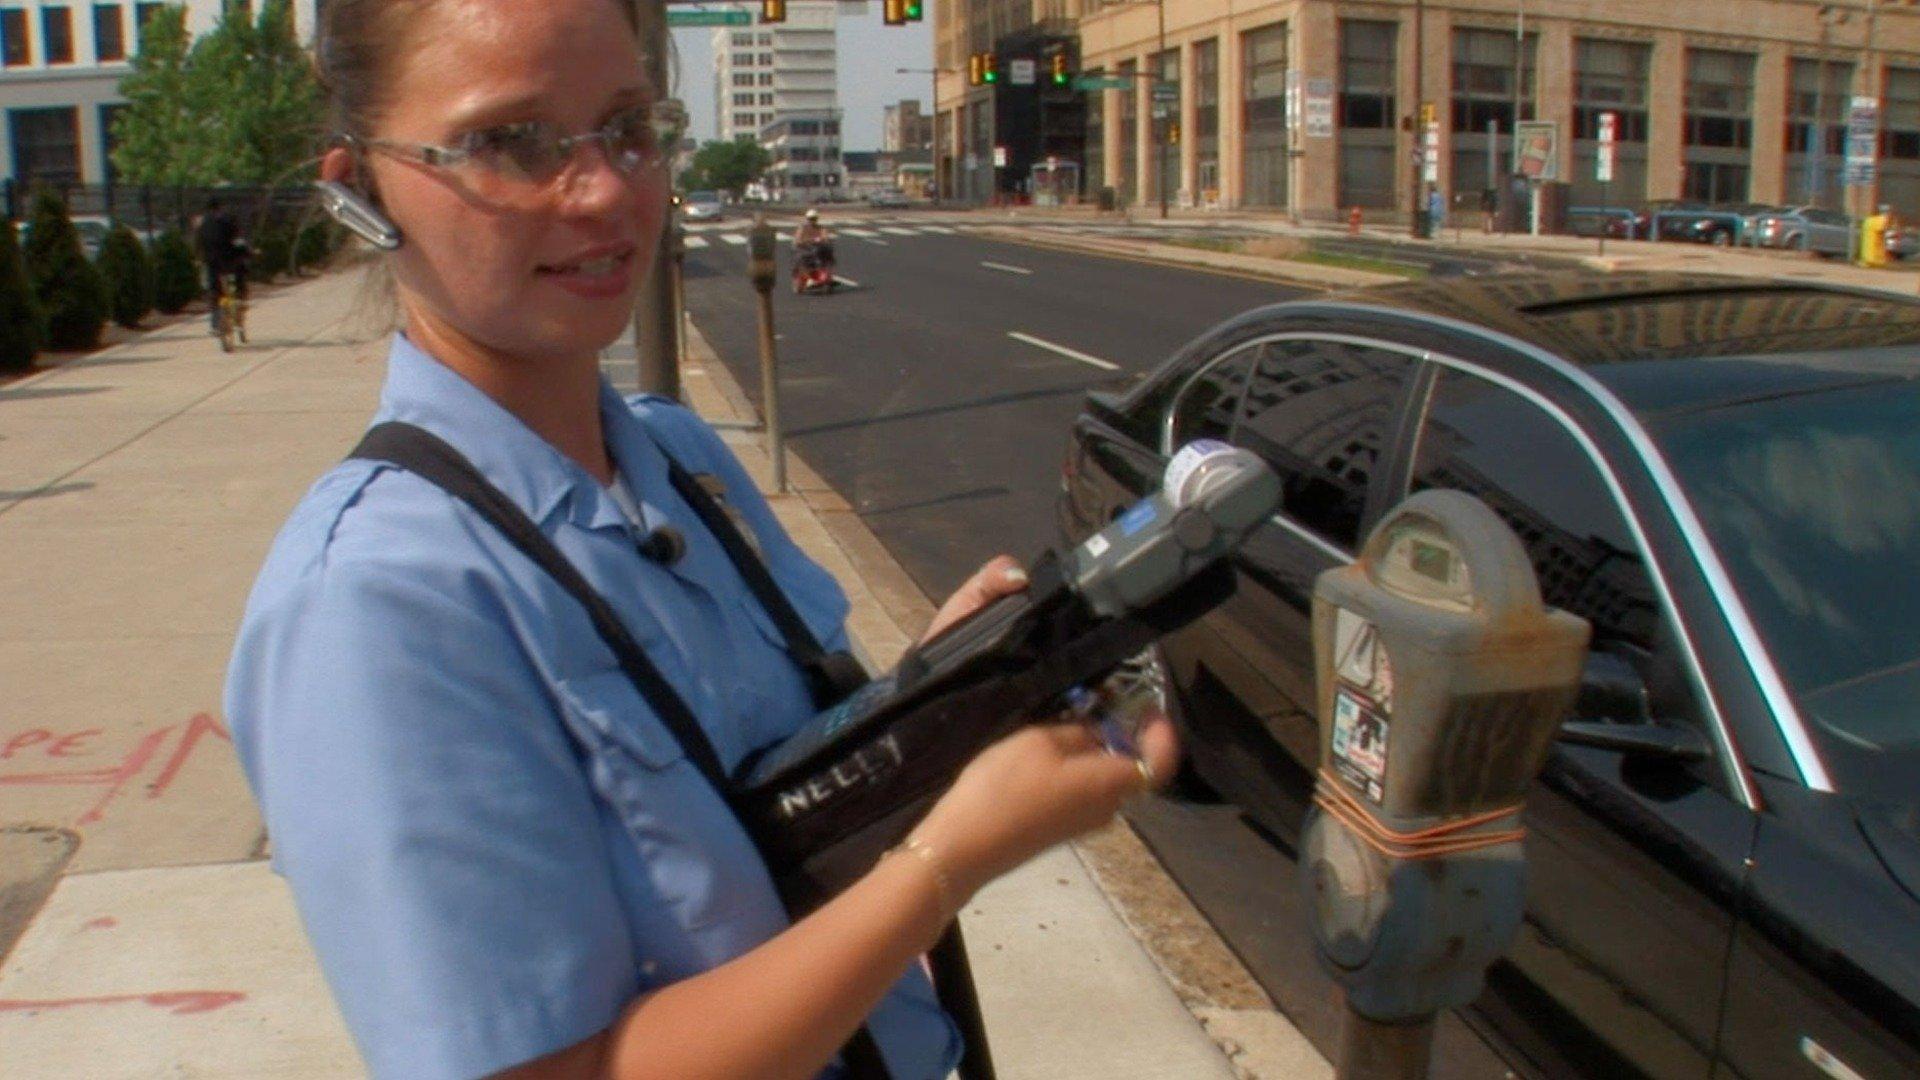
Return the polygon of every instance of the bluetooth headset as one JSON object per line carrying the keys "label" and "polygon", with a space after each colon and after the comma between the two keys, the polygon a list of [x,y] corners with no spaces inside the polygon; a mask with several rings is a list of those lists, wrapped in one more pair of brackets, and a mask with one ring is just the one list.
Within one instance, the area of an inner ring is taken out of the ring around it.
{"label": "bluetooth headset", "polygon": [[363,195],[338,182],[322,180],[314,183],[322,206],[335,221],[379,250],[391,252],[402,245],[402,234],[394,224]]}

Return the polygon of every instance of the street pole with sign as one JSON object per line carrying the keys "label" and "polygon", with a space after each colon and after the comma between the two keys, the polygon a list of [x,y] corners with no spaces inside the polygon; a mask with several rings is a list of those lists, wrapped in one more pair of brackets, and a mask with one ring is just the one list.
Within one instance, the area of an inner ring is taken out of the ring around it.
{"label": "street pole with sign", "polygon": [[[1596,179],[1602,186],[1602,210],[1611,211],[1610,187],[1614,174],[1617,133],[1617,113],[1610,111],[1600,113],[1598,120],[1599,145],[1596,160]],[[1598,254],[1604,256],[1606,236],[1610,214],[1603,214],[1599,234]]]}
{"label": "street pole with sign", "polygon": [[[681,397],[679,338],[679,318],[674,298],[672,230],[663,229],[649,259],[635,303],[633,322],[638,391],[677,400]],[[669,35],[665,0],[651,0],[636,5],[645,76],[655,92],[664,96],[669,84],[668,57]],[[676,127],[674,141],[676,150],[681,128]]]}

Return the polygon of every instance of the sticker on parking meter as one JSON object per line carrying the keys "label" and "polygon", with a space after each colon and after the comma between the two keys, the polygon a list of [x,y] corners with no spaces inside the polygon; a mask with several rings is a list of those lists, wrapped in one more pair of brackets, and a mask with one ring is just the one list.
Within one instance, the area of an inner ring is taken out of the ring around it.
{"label": "sticker on parking meter", "polygon": [[1389,729],[1389,722],[1385,714],[1364,701],[1344,686],[1336,691],[1331,745],[1334,768],[1340,777],[1362,791],[1377,805],[1383,801]]}
{"label": "sticker on parking meter", "polygon": [[1392,664],[1373,624],[1345,609],[1336,612],[1334,651],[1335,670],[1338,677],[1351,685],[1381,709],[1391,714],[1394,694]]}

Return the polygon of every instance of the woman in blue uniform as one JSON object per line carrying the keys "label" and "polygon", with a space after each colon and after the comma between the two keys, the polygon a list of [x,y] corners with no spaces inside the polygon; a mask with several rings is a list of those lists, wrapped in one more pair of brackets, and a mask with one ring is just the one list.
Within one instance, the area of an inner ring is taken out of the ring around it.
{"label": "woman in blue uniform", "polygon": [[[814,1077],[843,1069],[842,1047],[864,1026],[894,1080],[945,1077],[960,1055],[959,1041],[916,962],[976,888],[1047,847],[1103,823],[1176,754],[1163,719],[1143,733],[1144,764],[1108,753],[1082,725],[1033,726],[983,752],[903,844],[823,908],[791,923],[745,833],[565,590],[471,509],[415,473],[356,458],[313,486],[279,535],[248,606],[229,677],[227,706],[243,764],[318,957],[369,1068],[378,1076]],[[389,259],[403,316],[377,418],[425,428],[474,464],[587,579],[693,714],[725,767],[792,730],[814,711],[807,685],[765,608],[668,476],[670,461],[714,479],[802,620],[827,649],[844,648],[845,596],[786,536],[720,439],[691,413],[663,399],[622,400],[599,376],[597,354],[620,334],[663,224],[668,184],[629,0],[329,0],[318,36],[318,64],[340,138],[322,173],[361,191],[405,238]],[[1011,560],[992,562],[941,609],[942,625],[1023,583]],[[644,540],[671,531],[685,550],[663,554]]]}

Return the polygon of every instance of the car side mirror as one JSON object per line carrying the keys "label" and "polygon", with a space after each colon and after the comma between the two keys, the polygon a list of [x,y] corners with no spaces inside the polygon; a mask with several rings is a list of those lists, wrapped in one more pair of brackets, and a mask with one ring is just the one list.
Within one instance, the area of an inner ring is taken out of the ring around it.
{"label": "car side mirror", "polygon": [[1653,715],[1647,684],[1633,660],[1622,652],[1611,649],[1594,649],[1587,658],[1572,717],[1561,725],[1557,739],[1561,742],[1622,753],[1630,757],[1689,762],[1707,759],[1712,751],[1703,735],[1692,727],[1659,722]]}

